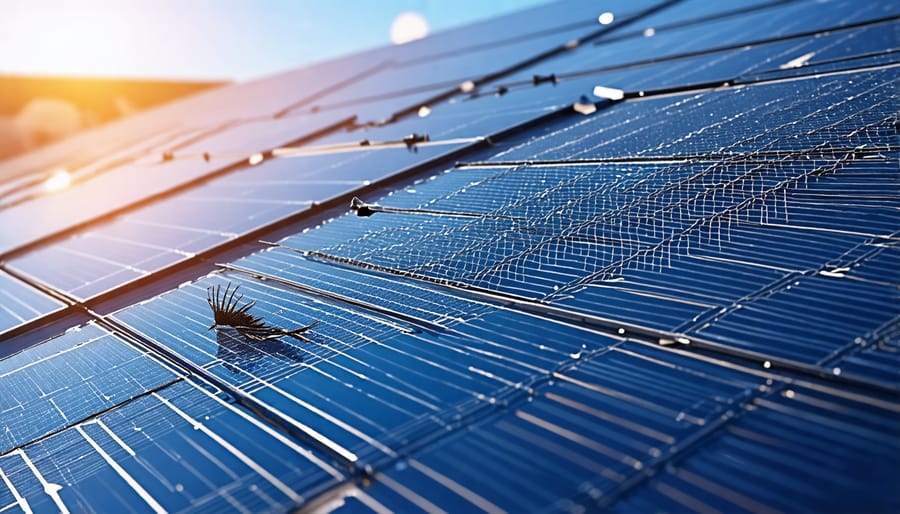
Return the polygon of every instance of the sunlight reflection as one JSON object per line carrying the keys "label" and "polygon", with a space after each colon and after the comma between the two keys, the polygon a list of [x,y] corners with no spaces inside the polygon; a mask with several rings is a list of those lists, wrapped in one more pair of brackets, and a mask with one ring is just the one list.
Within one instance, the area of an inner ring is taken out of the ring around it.
{"label": "sunlight reflection", "polygon": [[390,35],[391,41],[395,44],[402,44],[426,37],[429,32],[429,27],[427,22],[421,14],[413,12],[405,12],[398,15],[394,20],[390,28]]}
{"label": "sunlight reflection", "polygon": [[53,173],[44,183],[45,191],[52,192],[60,191],[69,187],[71,183],[71,175],[66,169],[60,169],[53,172]]}

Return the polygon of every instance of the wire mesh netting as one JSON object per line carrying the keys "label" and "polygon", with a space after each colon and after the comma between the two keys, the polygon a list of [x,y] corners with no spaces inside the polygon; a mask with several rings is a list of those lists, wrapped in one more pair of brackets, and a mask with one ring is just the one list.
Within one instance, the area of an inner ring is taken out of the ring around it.
{"label": "wire mesh netting", "polygon": [[[680,258],[745,243],[740,238],[763,238],[747,231],[759,226],[810,229],[800,244],[820,244],[826,251],[804,266],[814,269],[870,236],[891,237],[897,222],[896,176],[891,161],[896,143],[896,98],[878,91],[894,88],[891,76],[879,73],[836,78],[822,90],[829,96],[788,96],[795,86],[758,86],[770,100],[751,105],[720,93],[671,100],[663,109],[679,109],[678,120],[707,120],[708,124],[684,135],[667,148],[674,155],[700,150],[689,142],[698,138],[713,155],[655,162],[545,164],[534,159],[603,158],[600,146],[611,140],[598,117],[498,154],[498,159],[527,156],[529,164],[462,167],[382,199],[398,212],[364,219],[347,218],[334,221],[329,241],[309,232],[286,244],[460,285],[503,291],[541,299],[562,295],[588,282],[618,280],[626,270],[663,272]],[[760,265],[789,269],[799,264],[781,255],[791,253],[789,245],[751,259]],[[652,120],[666,117],[657,110],[645,113],[641,129],[652,137]],[[713,112],[725,117],[721,124],[709,119]],[[840,207],[841,218],[832,215]]]}

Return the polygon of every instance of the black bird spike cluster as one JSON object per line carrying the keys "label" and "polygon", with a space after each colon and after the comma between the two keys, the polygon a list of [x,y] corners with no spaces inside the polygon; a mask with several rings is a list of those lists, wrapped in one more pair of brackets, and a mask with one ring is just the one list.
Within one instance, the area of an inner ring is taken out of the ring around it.
{"label": "black bird spike cluster", "polygon": [[301,341],[309,343],[314,342],[301,335],[320,323],[318,320],[309,325],[292,330],[284,329],[267,325],[261,318],[247,312],[255,305],[256,301],[251,301],[239,306],[244,294],[236,294],[240,286],[235,286],[232,290],[230,282],[223,291],[220,285],[212,286],[207,289],[207,300],[213,312],[214,323],[208,329],[227,327],[231,327],[243,336],[256,341],[264,341],[289,336]]}

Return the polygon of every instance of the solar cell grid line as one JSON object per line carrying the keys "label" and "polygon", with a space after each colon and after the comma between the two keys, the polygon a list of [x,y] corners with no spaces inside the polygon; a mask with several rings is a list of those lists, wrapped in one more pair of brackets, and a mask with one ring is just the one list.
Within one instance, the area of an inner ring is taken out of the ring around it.
{"label": "solar cell grid line", "polygon": [[[841,509],[858,509],[862,503],[873,511],[889,511],[896,507],[896,497],[889,494],[875,494],[862,498],[857,492],[883,480],[897,468],[895,441],[876,442],[880,437],[897,428],[896,403],[873,408],[837,397],[827,397],[811,394],[801,386],[784,389],[776,396],[758,403],[759,408],[743,417],[712,441],[633,492],[616,505],[622,509],[634,508],[637,502],[649,500],[656,505],[678,502],[682,499],[716,502],[715,507],[729,510],[737,504],[745,509],[762,502],[783,511],[823,504],[841,505]],[[669,483],[684,493],[681,497],[660,497],[653,486],[660,482]],[[774,474],[766,471],[774,460],[785,462],[785,455],[791,455],[793,464],[779,468]],[[871,465],[854,466],[860,454],[878,455]],[[827,425],[822,417],[829,411],[844,414]],[[824,489],[832,492],[826,501],[821,493]],[[815,466],[817,473],[801,472]],[[723,476],[738,478],[724,481]],[[847,469],[859,470],[848,474]]]}
{"label": "solar cell grid line", "polygon": [[[219,441],[244,441],[241,453],[262,464],[249,474],[210,473],[212,485],[197,479],[207,460],[181,459],[196,467],[178,472],[190,501],[127,458],[113,466],[104,455],[128,453],[100,423],[76,424],[38,441],[50,456],[37,468],[94,467],[56,495],[19,486],[30,471],[16,460],[7,482],[49,508],[124,470],[149,496],[202,509],[288,510],[306,501],[364,493],[344,508],[565,510],[624,506],[796,510],[835,503],[811,497],[814,489],[837,495],[865,494],[864,508],[891,510],[887,479],[900,465],[895,439],[898,390],[895,369],[896,286],[888,273],[898,232],[896,208],[896,67],[875,58],[867,70],[847,70],[863,61],[831,61],[840,72],[814,77],[819,67],[764,74],[754,61],[765,53],[733,52],[747,64],[727,63],[671,78],[676,89],[649,91],[653,98],[637,99],[637,88],[590,116],[540,116],[540,109],[570,109],[569,93],[591,85],[591,76],[491,97],[442,96],[428,118],[400,106],[393,124],[367,129],[365,138],[384,142],[414,126],[433,127],[429,135],[479,137],[531,118],[530,128],[433,156],[423,143],[415,167],[398,174],[397,160],[382,156],[377,177],[344,176],[374,214],[366,219],[331,208],[348,193],[337,192],[329,208],[305,210],[291,198],[280,175],[257,191],[265,201],[296,210],[222,231],[229,242],[180,248],[179,262],[208,262],[210,274],[145,302],[114,277],[82,297],[61,295],[135,348],[186,368],[201,380],[179,380],[172,388],[190,387],[261,430],[256,438],[198,422],[193,397],[180,403],[153,389],[100,415],[123,414],[123,426],[102,422],[130,446],[130,407],[155,402],[180,428],[159,440],[181,455],[209,452],[225,462],[244,461]],[[154,253],[172,248],[172,221],[134,217],[97,235],[108,246],[135,243],[136,249],[95,254],[140,270],[142,283],[160,283],[175,266]],[[255,345],[236,330],[206,331],[214,315],[204,298],[205,285],[239,282],[266,323],[284,330],[311,325],[306,343],[285,338]],[[248,205],[237,193],[254,181],[232,169],[213,188],[186,187],[198,203]],[[770,69],[814,51],[820,56],[876,24],[850,27],[801,47],[785,40]],[[875,3],[850,12],[844,1],[816,20],[823,28],[874,20]],[[280,431],[314,450],[293,470],[269,439]],[[261,243],[221,250],[254,234],[291,232],[299,232],[263,252]],[[738,77],[753,83],[717,91],[682,77]],[[490,165],[444,168],[453,154],[494,160]],[[56,461],[75,440],[92,458],[69,464]],[[123,305],[140,302],[105,316],[91,308],[103,294]],[[735,38],[763,29],[731,16]],[[126,234],[134,223],[155,229],[153,242]],[[18,268],[14,258],[7,265],[42,291],[53,289]],[[147,203],[159,216],[175,197],[167,195]],[[663,10],[690,20],[689,0]],[[633,39],[648,53],[665,38]],[[837,479],[870,463],[879,472]],[[797,1],[784,9],[801,15],[813,3]],[[552,58],[604,48],[579,45]],[[321,164],[347,162],[347,154],[322,156]],[[352,140],[358,133],[328,135],[323,142]],[[502,110],[493,124],[472,116]],[[502,69],[511,78],[528,60]],[[639,23],[607,34],[614,40]],[[398,54],[415,59],[415,51],[399,46]],[[826,58],[842,60],[859,49]]]}
{"label": "solar cell grid line", "polygon": [[508,75],[531,65],[572,49],[572,42],[580,44],[597,38],[605,34],[619,30],[630,25],[655,12],[663,11],[682,0],[664,0],[643,6],[640,10],[630,13],[615,23],[596,30],[579,39],[570,40],[566,42],[558,42],[556,47],[552,45],[549,49],[530,54],[519,59],[511,59],[511,63],[499,69],[494,69],[487,74],[464,81],[460,86],[423,99],[413,105],[395,112],[391,116],[389,121],[395,121],[418,113],[422,105],[431,105],[443,102],[453,97],[459,92],[466,92],[483,84]]}
{"label": "solar cell grid line", "polygon": [[[59,509],[87,510],[130,509],[146,503],[160,510],[250,509],[261,512],[280,511],[300,505],[306,495],[315,495],[319,490],[332,486],[345,476],[320,457],[276,432],[195,382],[185,381],[166,387],[123,404],[46,438],[0,457],[0,466],[11,483],[16,484],[22,503],[37,508],[52,498]],[[109,485],[114,485],[117,494],[109,495]]]}
{"label": "solar cell grid line", "polygon": [[[737,373],[703,373],[693,367],[676,366],[677,373],[656,373],[656,366],[668,366],[664,361],[653,361],[661,350],[618,347],[612,351],[577,362],[570,370],[554,373],[555,380],[540,385],[527,401],[514,404],[509,409],[477,421],[469,430],[448,436],[412,454],[408,461],[375,475],[372,494],[382,501],[388,501],[378,482],[406,484],[406,499],[441,486],[452,490],[452,495],[426,495],[443,509],[452,510],[473,501],[511,511],[536,511],[568,496],[564,490],[608,490],[644,469],[647,464],[677,448],[752,395],[757,379]],[[476,470],[464,464],[475,455],[483,455]],[[716,398],[710,403],[698,402],[698,398]]]}
{"label": "solar cell grid line", "polygon": [[[39,281],[82,298],[88,298],[182,261],[190,259],[217,246],[240,237],[246,233],[300,212],[354,187],[362,187],[380,177],[381,163],[388,161],[405,161],[412,164],[446,151],[425,149],[414,155],[395,148],[393,155],[318,156],[286,161],[278,159],[219,177],[169,197],[165,204],[153,203],[133,210],[62,240],[9,259],[10,267]],[[71,258],[82,264],[74,270],[57,264]],[[193,213],[186,220],[184,213]]]}
{"label": "solar cell grid line", "polygon": [[0,309],[0,334],[9,331],[39,316],[60,311],[65,306],[54,298],[45,295],[10,275],[4,271],[0,271]]}
{"label": "solar cell grid line", "polygon": [[0,380],[3,384],[4,395],[0,401],[5,427],[5,434],[0,453],[11,451],[32,441],[58,432],[94,415],[181,379],[178,370],[161,361],[154,355],[131,346],[110,332],[94,324],[89,324],[0,360]]}
{"label": "solar cell grid line", "polygon": [[[833,20],[831,26],[824,18],[818,28],[813,30],[804,22],[803,30],[784,30],[798,19],[792,10],[803,7],[800,2],[771,8],[758,13],[753,17],[740,17],[702,24],[691,25],[671,30],[653,28],[652,23],[645,22],[646,32],[626,39],[600,40],[594,43],[599,46],[586,45],[544,61],[504,79],[505,86],[531,82],[532,76],[543,76],[551,73],[561,81],[582,74],[626,69],[636,66],[672,63],[664,69],[677,75],[679,70],[675,65],[680,60],[691,58],[696,66],[704,66],[714,62],[717,53],[733,56],[750,47],[761,46],[790,49],[783,53],[760,53],[755,62],[747,62],[748,71],[762,67],[776,59],[784,59],[777,64],[788,63],[804,55],[813,60],[818,52],[828,52],[828,42],[842,40],[843,32],[882,26],[896,21],[898,12],[887,12],[884,16],[853,23],[840,23],[840,19]],[[613,74],[602,82],[620,87],[630,85]],[[840,7],[852,10],[855,15],[859,10],[856,4],[846,2]],[[682,84],[691,82],[687,74],[682,74]],[[850,48],[841,47],[840,52],[853,52]],[[771,30],[764,29],[767,23],[775,27]],[[877,4],[867,4],[867,8],[877,7]],[[857,41],[857,45],[865,45],[864,41]]]}

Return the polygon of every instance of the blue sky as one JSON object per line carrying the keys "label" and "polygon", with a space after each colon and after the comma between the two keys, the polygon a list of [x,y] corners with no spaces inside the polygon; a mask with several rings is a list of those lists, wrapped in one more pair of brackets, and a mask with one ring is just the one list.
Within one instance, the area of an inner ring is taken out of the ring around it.
{"label": "blue sky", "polygon": [[192,79],[228,79],[247,80],[370,47],[390,44],[390,26],[397,15],[409,11],[421,13],[433,32],[546,2],[547,0],[134,0],[0,0],[0,74],[63,75]]}

